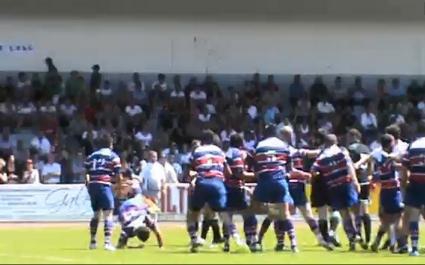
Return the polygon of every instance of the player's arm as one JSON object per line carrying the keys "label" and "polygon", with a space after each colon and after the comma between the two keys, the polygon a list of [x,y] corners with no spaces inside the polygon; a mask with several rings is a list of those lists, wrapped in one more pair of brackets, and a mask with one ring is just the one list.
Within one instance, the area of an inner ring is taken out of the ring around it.
{"label": "player's arm", "polygon": [[314,150],[310,150],[304,149],[306,150],[302,150],[304,151],[304,155],[308,158],[315,158],[320,154],[321,150],[319,149]]}
{"label": "player's arm", "polygon": [[157,241],[159,248],[162,248],[163,246],[163,238],[162,234],[159,229],[157,223],[152,220],[152,218],[148,216],[146,216],[146,220],[145,222],[148,228],[154,233],[157,240]]}
{"label": "player's arm", "polygon": [[353,181],[353,183],[355,186],[358,192],[360,192],[360,186],[357,176],[356,171],[354,167],[353,163],[349,163],[347,164],[348,170],[348,172],[351,177]]}
{"label": "player's arm", "polygon": [[358,159],[358,161],[354,163],[354,169],[359,169],[360,167],[361,166],[366,163],[370,163],[371,159],[372,159],[372,155],[370,154],[361,154],[361,157],[359,161]]}
{"label": "player's arm", "polygon": [[310,180],[312,177],[312,173],[303,171],[304,170],[295,169],[297,168],[292,168],[292,170],[289,175],[289,178],[298,179],[300,179],[310,181]]}

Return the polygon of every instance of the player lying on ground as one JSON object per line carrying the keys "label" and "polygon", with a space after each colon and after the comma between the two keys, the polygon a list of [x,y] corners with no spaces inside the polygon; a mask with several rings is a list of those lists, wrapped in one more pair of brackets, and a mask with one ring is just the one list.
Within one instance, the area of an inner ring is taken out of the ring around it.
{"label": "player lying on ground", "polygon": [[149,206],[145,202],[143,196],[138,192],[134,197],[124,201],[119,209],[119,215],[118,219],[121,225],[121,232],[117,247],[117,248],[121,249],[126,247],[128,239],[136,236],[143,242],[147,241],[151,230],[155,234],[159,247],[162,248],[163,246],[163,239],[158,227],[157,223],[150,216]]}

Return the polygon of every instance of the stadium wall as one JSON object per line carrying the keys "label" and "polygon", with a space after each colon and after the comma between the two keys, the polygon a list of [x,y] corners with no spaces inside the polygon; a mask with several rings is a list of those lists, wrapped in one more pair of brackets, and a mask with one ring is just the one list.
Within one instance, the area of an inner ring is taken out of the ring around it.
{"label": "stadium wall", "polygon": [[425,75],[425,51],[424,2],[415,0],[373,0],[369,1],[327,0],[267,0],[263,1],[243,0],[216,0],[212,1],[194,0],[100,0],[96,1],[36,0],[1,0],[0,5],[0,42],[5,48],[9,45],[31,45],[34,50],[30,52],[9,52],[4,48],[0,53],[0,71],[21,70],[36,71],[45,70],[42,61],[46,56],[52,56],[61,72],[76,69],[89,72],[91,64],[98,63],[105,72],[119,73],[136,71],[152,73],[160,72],[173,73],[251,73],[255,72],[287,74],[291,73],[314,74],[364,74],[375,75],[386,74]]}

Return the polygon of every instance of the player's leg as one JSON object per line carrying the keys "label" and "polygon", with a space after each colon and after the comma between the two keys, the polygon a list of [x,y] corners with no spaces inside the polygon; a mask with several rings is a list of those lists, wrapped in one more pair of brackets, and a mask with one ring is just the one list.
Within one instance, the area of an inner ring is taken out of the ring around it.
{"label": "player's leg", "polygon": [[134,236],[134,228],[132,227],[126,227],[122,226],[120,235],[117,246],[117,249],[122,249],[126,247],[127,243],[129,238]]}
{"label": "player's leg", "polygon": [[112,187],[108,185],[102,185],[102,191],[103,195],[102,204],[101,206],[103,211],[104,225],[104,246],[105,250],[109,250],[111,251],[115,250],[115,248],[112,243],[111,238],[112,240],[112,233],[114,224],[113,220],[114,198],[113,194]]}
{"label": "player's leg", "polygon": [[98,184],[89,184],[87,187],[88,192],[90,197],[92,210],[93,210],[93,216],[90,221],[89,228],[90,226],[90,243],[89,248],[92,249],[96,249],[97,247],[97,243],[96,238],[98,226],[101,215],[101,208],[99,202],[99,198],[101,195],[99,191],[99,189]]}
{"label": "player's leg", "polygon": [[381,214],[380,223],[380,225],[378,229],[377,234],[374,241],[371,246],[371,250],[375,252],[378,252],[380,243],[382,239],[382,238],[388,230],[389,226],[387,218],[385,214]]}
{"label": "player's leg", "polygon": [[333,249],[331,245],[323,239],[322,235],[319,229],[318,224],[316,220],[313,215],[310,203],[306,203],[305,205],[300,205],[297,207],[300,211],[304,219],[309,226],[311,231],[313,232],[320,245],[324,247],[329,250]]}
{"label": "player's leg", "polygon": [[296,237],[294,226],[291,219],[289,208],[289,203],[283,202],[285,203],[279,203],[273,204],[273,209],[276,213],[275,221],[274,224],[275,232],[277,240],[277,244],[275,250],[278,251],[282,251],[284,244],[284,234],[286,233],[290,239],[291,249],[294,252],[298,252]]}
{"label": "player's leg", "polygon": [[343,221],[343,227],[349,241],[351,251],[354,251],[355,249],[356,230],[351,213],[349,209],[348,208],[344,208],[339,210],[340,213]]}
{"label": "player's leg", "polygon": [[318,223],[319,227],[319,230],[321,234],[323,239],[328,242],[330,242],[329,234],[328,219],[328,206],[324,205],[318,208],[318,215],[319,219]]}
{"label": "player's leg", "polygon": [[212,239],[213,244],[217,244],[223,242],[221,235],[218,217],[217,213],[212,210],[207,204],[203,209],[203,220],[201,228],[201,238],[206,239],[207,234],[210,227],[212,228],[213,234],[213,241]]}
{"label": "player's leg", "polygon": [[250,246],[250,247],[252,251],[256,251],[257,250],[255,246],[254,245],[258,243],[257,234],[257,228],[258,224],[256,216],[254,214],[243,212],[242,214],[244,226],[244,232],[246,240],[247,245]]}
{"label": "player's leg", "polygon": [[411,243],[411,251],[410,255],[413,256],[418,256],[419,254],[418,250],[419,230],[420,210],[419,208],[418,208],[410,206],[406,207],[406,212],[408,212],[409,218],[409,232]]}
{"label": "player's leg", "polygon": [[331,211],[331,212],[329,220],[330,227],[329,228],[329,241],[336,247],[340,247],[342,246],[339,240],[337,232],[338,227],[340,223],[341,217],[338,211],[332,210]]}
{"label": "player's leg", "polygon": [[199,237],[198,238],[199,221],[201,213],[200,211],[204,206],[206,202],[205,185],[203,180],[198,180],[191,195],[190,200],[190,209],[187,215],[187,222],[186,220],[187,229],[191,242],[191,252],[197,252],[199,247],[203,244],[203,240]]}

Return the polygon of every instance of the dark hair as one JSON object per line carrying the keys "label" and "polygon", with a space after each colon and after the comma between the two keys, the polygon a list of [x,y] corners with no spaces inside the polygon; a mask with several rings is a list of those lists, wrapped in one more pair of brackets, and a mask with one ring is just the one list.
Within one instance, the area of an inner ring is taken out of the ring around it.
{"label": "dark hair", "polygon": [[[395,139],[400,139],[401,133],[400,127],[398,125],[394,124],[390,125],[385,128],[385,133],[392,135]],[[418,128],[419,130],[419,125]]]}
{"label": "dark hair", "polygon": [[238,134],[234,134],[230,136],[230,146],[235,148],[239,148],[243,146],[243,140],[244,142],[242,135],[241,135],[237,133]]}
{"label": "dark hair", "polygon": [[383,134],[380,138],[380,142],[382,146],[384,149],[391,148],[391,145],[393,140],[393,136],[391,134],[385,133],[387,134]]}
{"label": "dark hair", "polygon": [[362,134],[358,129],[354,128],[353,128],[349,130],[348,133],[348,134],[356,140],[360,141],[362,138]]}
{"label": "dark hair", "polygon": [[211,130],[207,129],[209,130],[204,130],[202,133],[201,140],[203,144],[213,144],[214,142],[215,133]]}
{"label": "dark hair", "polygon": [[149,228],[145,227],[140,227],[136,229],[135,233],[137,237],[140,241],[145,242],[149,239],[150,233],[150,232]]}
{"label": "dark hair", "polygon": [[264,136],[265,138],[274,137],[276,136],[276,126],[273,124],[268,124],[270,125],[266,125],[264,131]]}
{"label": "dark hair", "polygon": [[325,143],[327,146],[331,146],[338,143],[338,139],[335,134],[327,134],[324,139]]}
{"label": "dark hair", "polygon": [[110,148],[113,144],[113,140],[112,136],[108,134],[105,134],[101,136],[98,142],[99,148]]}

